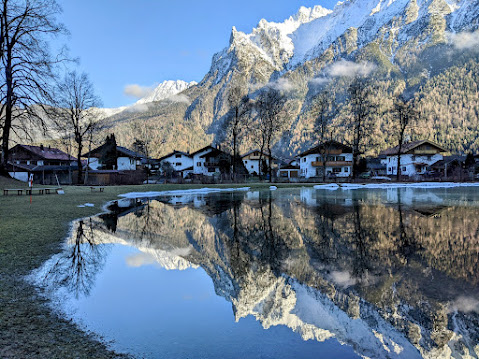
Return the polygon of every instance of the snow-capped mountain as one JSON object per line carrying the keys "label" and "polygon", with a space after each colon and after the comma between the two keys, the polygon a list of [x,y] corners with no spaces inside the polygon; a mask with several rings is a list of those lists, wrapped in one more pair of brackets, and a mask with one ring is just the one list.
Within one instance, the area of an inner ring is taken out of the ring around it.
{"label": "snow-capped mountain", "polygon": [[[471,100],[470,96],[477,92],[473,87],[465,88],[459,85],[460,95],[454,80],[468,75],[468,85],[479,82],[479,59],[473,45],[479,41],[479,3],[475,0],[347,0],[338,3],[332,11],[319,6],[301,9],[283,22],[269,22],[264,19],[249,33],[242,32],[233,27],[227,46],[213,56],[210,69],[199,84],[180,82],[166,82],[135,105],[149,104],[144,111],[125,111],[114,116],[112,122],[119,124],[113,128],[121,142],[127,145],[132,142],[131,134],[120,126],[128,122],[147,119],[162,125],[154,142],[164,144],[152,151],[158,156],[174,149],[193,151],[212,142],[225,143],[223,120],[229,109],[227,97],[231,87],[240,87],[247,93],[253,93],[269,83],[273,82],[290,91],[289,95],[294,103],[289,133],[278,142],[274,152],[290,156],[310,146],[313,139],[306,129],[311,126],[310,105],[319,91],[325,87],[334,92],[343,92],[340,107],[344,107],[346,85],[339,82],[354,73],[357,63],[377,71],[372,78],[377,88],[377,99],[386,97],[405,89],[421,98],[422,115],[428,123],[415,135],[435,140],[455,153],[479,149],[473,129],[479,124],[469,114],[479,111],[479,101]],[[391,134],[386,120],[378,117],[376,132],[370,142],[378,144],[372,149],[373,154],[391,145]],[[343,121],[339,117],[334,121],[333,134],[339,141],[348,141]],[[188,100],[173,102],[154,102],[172,95],[177,91],[183,91],[181,98]],[[455,114],[463,117],[468,121],[457,127]],[[332,80],[318,87],[314,80],[318,78]],[[255,145],[247,140],[242,143],[244,152]],[[453,100],[451,96],[457,96],[463,100]],[[439,82],[437,75],[446,77]]]}
{"label": "snow-capped mountain", "polygon": [[159,84],[150,94],[143,98],[137,101],[136,104],[143,104],[152,102],[159,101],[170,98],[172,96],[176,95],[193,86],[198,83],[194,81],[190,82],[186,82],[181,80],[174,81],[170,79]]}

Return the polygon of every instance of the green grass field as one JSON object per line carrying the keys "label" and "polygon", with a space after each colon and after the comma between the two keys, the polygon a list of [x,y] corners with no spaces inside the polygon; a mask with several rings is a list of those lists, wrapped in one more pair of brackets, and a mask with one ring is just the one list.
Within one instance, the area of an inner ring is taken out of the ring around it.
{"label": "green grass field", "polygon": [[[217,185],[160,185],[116,186],[106,187],[105,192],[91,192],[90,187],[64,187],[65,195],[52,194],[48,195],[19,196],[15,194],[0,197],[0,358],[108,358],[120,356],[111,352],[96,338],[83,332],[71,323],[54,315],[48,307],[46,300],[39,296],[34,288],[25,281],[24,277],[61,249],[61,245],[67,234],[71,222],[75,219],[96,214],[102,211],[102,207],[109,201],[118,198],[119,194],[130,192],[156,191],[210,187],[221,187],[226,188],[237,187],[268,188],[270,184]],[[26,184],[0,177],[0,191],[4,188],[27,188]],[[78,208],[83,203],[93,203],[95,207]],[[277,187],[289,187],[293,185],[278,183]]]}

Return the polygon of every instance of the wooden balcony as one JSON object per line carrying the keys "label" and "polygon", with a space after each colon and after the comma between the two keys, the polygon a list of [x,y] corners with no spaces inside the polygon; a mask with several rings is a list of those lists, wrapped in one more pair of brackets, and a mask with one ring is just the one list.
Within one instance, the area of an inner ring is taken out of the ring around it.
{"label": "wooden balcony", "polygon": [[204,165],[206,167],[219,167],[219,163],[217,162],[205,162]]}
{"label": "wooden balcony", "polygon": [[418,149],[416,150],[414,150],[413,153],[415,155],[435,155],[441,153],[436,149],[431,149],[427,150],[421,149],[423,150]]}
{"label": "wooden balcony", "polygon": [[[326,163],[326,167],[341,167],[352,166],[352,161],[327,161]],[[322,167],[324,166],[324,162],[320,162],[317,161],[313,162],[312,161],[312,166],[315,167]]]}

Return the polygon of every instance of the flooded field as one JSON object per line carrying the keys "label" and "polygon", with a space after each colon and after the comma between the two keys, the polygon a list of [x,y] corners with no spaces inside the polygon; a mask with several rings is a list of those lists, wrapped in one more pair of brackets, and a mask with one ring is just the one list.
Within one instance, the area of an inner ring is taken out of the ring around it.
{"label": "flooded field", "polygon": [[479,195],[477,188],[405,188],[338,190],[300,188],[287,190],[176,194],[147,199],[122,199],[112,205],[109,213],[75,222],[63,252],[52,258],[30,276],[41,292],[52,299],[54,310],[100,336],[116,350],[147,358],[423,358],[476,358],[479,354]]}

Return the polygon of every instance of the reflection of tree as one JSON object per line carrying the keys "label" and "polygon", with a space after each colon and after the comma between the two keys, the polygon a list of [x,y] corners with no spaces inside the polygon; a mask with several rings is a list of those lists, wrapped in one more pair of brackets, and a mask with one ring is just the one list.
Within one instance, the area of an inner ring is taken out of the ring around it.
{"label": "reflection of tree", "polygon": [[406,226],[404,222],[404,212],[401,194],[401,191],[398,187],[398,213],[399,223],[397,240],[398,248],[398,252],[405,258],[407,263],[409,258],[413,256],[417,251],[421,249],[414,237],[408,234]]}
{"label": "reflection of tree", "polygon": [[45,279],[53,284],[68,288],[74,293],[77,298],[80,295],[88,296],[94,283],[95,276],[98,272],[103,264],[104,254],[101,247],[95,239],[95,226],[91,218],[85,223],[84,219],[79,221],[72,237],[74,241],[69,251],[62,254],[48,273]]}

